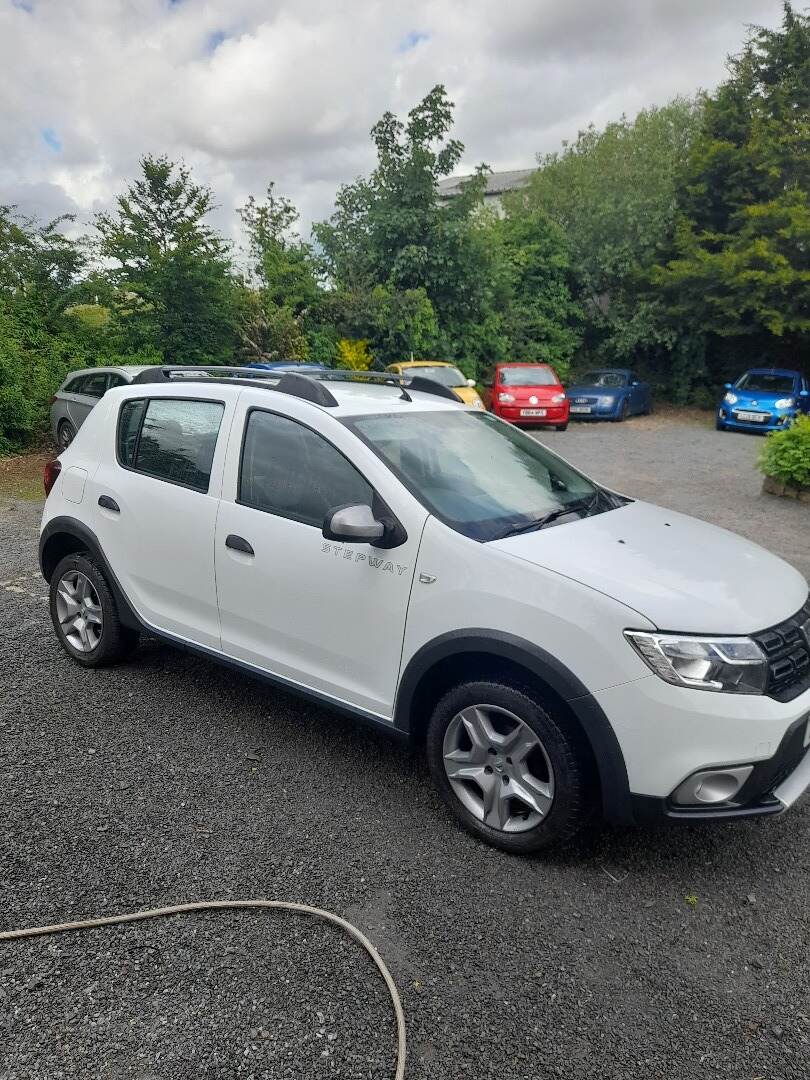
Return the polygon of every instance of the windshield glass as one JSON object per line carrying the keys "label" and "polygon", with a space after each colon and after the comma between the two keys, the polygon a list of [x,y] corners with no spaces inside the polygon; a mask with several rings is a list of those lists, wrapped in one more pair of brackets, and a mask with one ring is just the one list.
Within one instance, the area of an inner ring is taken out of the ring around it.
{"label": "windshield glass", "polygon": [[404,376],[412,378],[416,376],[429,378],[451,388],[465,386],[466,380],[462,373],[456,368],[451,366],[405,366],[401,369]]}
{"label": "windshield glass", "polygon": [[580,385],[606,387],[620,387],[626,385],[626,377],[623,373],[608,371],[593,371],[585,374],[580,381]]}
{"label": "windshield glass", "polygon": [[743,390],[770,393],[791,393],[793,389],[793,377],[788,375],[765,373],[746,373],[737,382],[737,388]]}
{"label": "windshield glass", "polygon": [[[486,413],[443,410],[434,412],[366,416],[344,421],[399,477],[431,513],[456,530],[478,541],[498,539],[571,504],[589,503],[589,512],[596,509],[594,498],[600,489],[528,435]],[[600,505],[601,511],[616,504]]]}
{"label": "windshield glass", "polygon": [[523,387],[557,385],[558,381],[552,370],[546,367],[527,365],[500,368],[498,379],[500,385]]}

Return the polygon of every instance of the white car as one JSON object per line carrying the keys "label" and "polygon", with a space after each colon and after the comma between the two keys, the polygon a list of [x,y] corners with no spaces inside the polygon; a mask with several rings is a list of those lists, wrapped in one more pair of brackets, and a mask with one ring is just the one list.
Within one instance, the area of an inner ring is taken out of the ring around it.
{"label": "white car", "polygon": [[414,378],[287,374],[266,379],[252,370],[152,368],[104,396],[61,457],[47,467],[40,553],[56,634],[70,657],[90,667],[122,659],[144,631],[425,743],[430,772],[446,804],[469,830],[502,849],[523,853],[568,838],[592,810],[613,821],[731,819],[780,813],[810,785],[810,607],[806,580],[785,562],[728,531],[606,490],[512,425],[458,403],[452,390]]}

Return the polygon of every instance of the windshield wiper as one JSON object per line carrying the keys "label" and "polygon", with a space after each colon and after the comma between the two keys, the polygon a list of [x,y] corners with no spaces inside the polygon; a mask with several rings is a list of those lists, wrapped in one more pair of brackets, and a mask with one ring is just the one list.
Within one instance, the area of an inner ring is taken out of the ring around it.
{"label": "windshield wiper", "polygon": [[507,537],[541,529],[559,518],[571,513],[585,510],[588,512],[584,516],[588,516],[596,507],[601,495],[601,490],[597,490],[594,495],[584,499],[577,500],[553,510],[528,522],[516,523],[503,532],[497,539],[502,539]]}

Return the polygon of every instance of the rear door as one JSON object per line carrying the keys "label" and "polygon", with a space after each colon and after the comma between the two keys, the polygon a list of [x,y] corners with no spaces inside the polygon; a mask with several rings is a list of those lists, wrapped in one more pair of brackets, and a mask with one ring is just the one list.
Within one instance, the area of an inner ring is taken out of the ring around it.
{"label": "rear door", "polygon": [[116,417],[107,427],[108,446],[100,451],[101,464],[91,483],[96,532],[107,560],[138,615],[150,626],[180,638],[218,650],[220,645],[214,566],[214,531],[220,493],[225,438],[233,408],[224,398],[146,396],[125,398],[115,407]]}
{"label": "rear door", "polygon": [[[370,450],[335,419],[312,406],[291,399],[278,407],[250,405],[242,398],[233,425],[216,535],[216,569],[224,653],[265,671],[378,716],[392,717],[408,603],[426,511]],[[326,513],[337,506],[358,503],[376,506],[380,496],[408,533],[405,542],[393,549],[323,539],[322,528]]]}

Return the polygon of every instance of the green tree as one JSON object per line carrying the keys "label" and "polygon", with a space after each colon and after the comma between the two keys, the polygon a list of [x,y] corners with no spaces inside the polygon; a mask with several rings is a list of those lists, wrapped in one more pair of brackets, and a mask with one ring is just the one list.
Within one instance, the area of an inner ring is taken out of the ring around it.
{"label": "green tree", "polygon": [[665,296],[672,320],[711,334],[716,352],[719,338],[732,338],[759,359],[805,354],[810,336],[810,17],[797,13],[786,2],[780,29],[752,28],[740,54],[729,61],[729,77],[707,101],[701,136],[693,145],[680,198],[680,215],[675,232],[671,258],[656,270],[655,280]]}
{"label": "green tree", "polygon": [[565,236],[576,278],[575,294],[584,309],[584,361],[635,362],[646,357],[652,365],[657,357],[665,366],[678,334],[656,295],[649,289],[649,274],[661,247],[671,234],[677,207],[677,195],[687,152],[700,127],[701,99],[677,99],[662,107],[643,110],[633,121],[623,118],[599,130],[590,126],[560,152],[542,157],[527,189],[505,198],[509,218],[517,220],[522,213],[546,213],[560,228]]}
{"label": "green tree", "polygon": [[109,275],[117,290],[114,313],[124,349],[156,348],[168,363],[221,362],[230,358],[234,345],[233,286],[228,244],[206,220],[215,206],[211,190],[194,182],[188,169],[163,157],[146,156],[141,159],[142,174],[116,201],[116,211],[97,215],[95,223],[99,235],[98,250],[101,257],[115,264]]}
{"label": "green tree", "polygon": [[[325,268],[335,288],[351,296],[370,296],[381,286],[391,295],[424,292],[438,321],[437,347],[447,356],[463,356],[473,350],[483,359],[497,341],[494,287],[498,269],[494,262],[497,249],[487,242],[486,228],[480,214],[484,179],[483,166],[461,194],[444,205],[438,198],[438,181],[452,172],[460,160],[464,145],[450,137],[454,109],[442,86],[435,86],[409,114],[406,123],[386,112],[370,133],[377,152],[377,165],[370,176],[340,188],[333,217],[313,227],[322,251]],[[409,305],[420,304],[428,323],[427,309],[414,294]]]}

